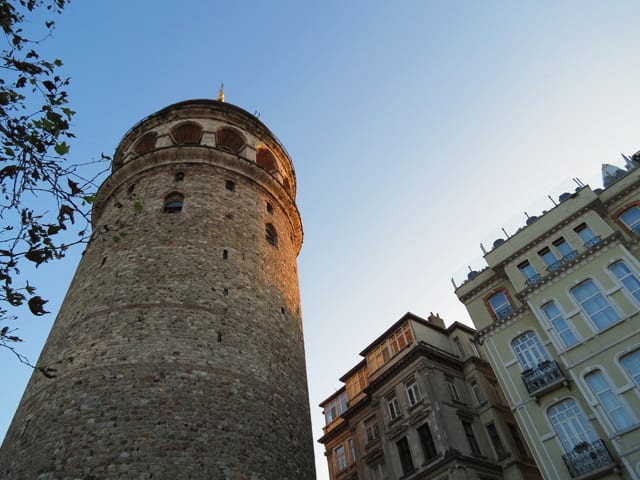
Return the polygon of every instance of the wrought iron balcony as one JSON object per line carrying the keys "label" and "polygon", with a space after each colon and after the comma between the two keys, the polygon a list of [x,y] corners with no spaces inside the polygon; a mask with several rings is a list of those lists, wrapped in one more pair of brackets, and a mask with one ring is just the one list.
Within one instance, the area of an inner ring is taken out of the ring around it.
{"label": "wrought iron balcony", "polygon": [[585,242],[584,244],[585,248],[591,248],[595,246],[600,243],[601,239],[601,237],[599,236],[595,236]]}
{"label": "wrought iron balcony", "polygon": [[575,250],[571,250],[571,251],[564,255],[563,258],[564,262],[569,262],[577,258],[578,253]]}
{"label": "wrought iron balcony", "polygon": [[570,473],[573,478],[589,474],[598,470],[603,472],[614,467],[615,465],[614,461],[606,446],[602,440],[599,439],[593,442],[582,442],[576,445],[572,451],[562,455],[562,457]]}
{"label": "wrought iron balcony", "polygon": [[525,280],[527,285],[531,286],[534,285],[540,281],[541,277],[541,275],[536,273],[536,274],[533,275],[529,277]]}
{"label": "wrought iron balcony", "polygon": [[536,368],[528,369],[522,372],[521,376],[526,388],[530,395],[537,397],[563,383],[566,382],[566,378],[558,365],[556,361],[550,361],[541,362]]}
{"label": "wrought iron balcony", "polygon": [[552,273],[555,272],[561,268],[564,263],[563,259],[560,259],[548,265],[547,270]]}
{"label": "wrought iron balcony", "polygon": [[512,313],[513,312],[513,308],[510,304],[506,304],[495,310],[495,315],[497,319],[501,319],[506,317]]}

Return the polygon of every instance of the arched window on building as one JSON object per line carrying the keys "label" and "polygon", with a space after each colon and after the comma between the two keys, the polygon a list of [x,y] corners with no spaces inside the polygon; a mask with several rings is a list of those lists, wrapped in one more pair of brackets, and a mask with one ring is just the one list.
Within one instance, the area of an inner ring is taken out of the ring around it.
{"label": "arched window on building", "polygon": [[265,237],[267,241],[267,242],[274,246],[278,246],[278,237],[277,232],[275,228],[271,223],[267,223],[265,227]]}
{"label": "arched window on building", "polygon": [[512,342],[512,347],[523,370],[534,369],[541,363],[551,359],[534,331],[529,331],[515,338]]}
{"label": "arched window on building", "polygon": [[588,279],[571,289],[571,293],[575,300],[579,303],[583,310],[596,326],[599,331],[621,319],[615,310],[614,310],[606,297],[601,292],[592,279]]}
{"label": "arched window on building", "polygon": [[571,452],[576,445],[583,443],[589,444],[597,440],[596,434],[589,424],[582,410],[573,398],[568,398],[550,407],[547,412],[547,415],[566,452]]}
{"label": "arched window on building", "polygon": [[636,235],[640,235],[640,206],[635,205],[623,211],[617,218],[624,223],[624,225]]}
{"label": "arched window on building", "polygon": [[635,420],[624,402],[612,388],[610,383],[601,370],[598,369],[587,374],[584,378],[586,382],[602,410],[612,423],[616,431],[623,430],[635,424]]}
{"label": "arched window on building", "polygon": [[164,208],[164,213],[168,213],[172,214],[181,212],[183,204],[184,199],[183,195],[177,192],[173,192],[165,197]]}
{"label": "arched window on building", "polygon": [[184,122],[179,124],[171,129],[171,135],[176,145],[196,145],[200,144],[202,133],[202,126],[194,122]]}
{"label": "arched window on building", "polygon": [[265,147],[259,147],[256,151],[256,163],[263,168],[268,171],[272,173],[277,171],[277,165],[276,160],[274,156],[270,150]]}
{"label": "arched window on building", "polygon": [[239,154],[243,149],[246,143],[244,136],[234,128],[224,127],[216,131],[216,146],[221,149],[228,151],[232,153]]}
{"label": "arched window on building", "polygon": [[147,132],[137,141],[134,147],[135,154],[141,155],[150,151],[154,149],[156,144],[157,138],[157,134],[154,132]]}
{"label": "arched window on building", "polygon": [[551,301],[542,305],[541,309],[549,322],[560,339],[564,347],[569,347],[577,343],[577,338],[569,323],[562,314],[556,302]]}

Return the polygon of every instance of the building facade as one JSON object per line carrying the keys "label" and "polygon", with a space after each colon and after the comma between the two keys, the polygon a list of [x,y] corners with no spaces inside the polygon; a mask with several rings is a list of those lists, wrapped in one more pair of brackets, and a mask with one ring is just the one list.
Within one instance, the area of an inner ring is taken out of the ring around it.
{"label": "building facade", "polygon": [[244,110],[221,101],[195,100],[174,104],[142,120],[125,134],[115,153],[112,173],[99,189],[93,211],[93,234],[37,364],[57,369],[55,378],[46,378],[36,371],[30,381],[0,451],[0,477],[10,479],[114,478],[159,479],[311,479],[315,477],[296,261],[302,242],[302,225],[295,201],[296,186],[293,165],[283,146],[262,122]]}
{"label": "building facade", "polygon": [[324,445],[331,480],[380,480],[409,479],[457,480],[540,479],[536,467],[505,402],[490,367],[472,341],[475,330],[456,322],[447,328],[440,317],[432,314],[427,320],[408,313],[360,353],[365,358],[340,379],[344,386],[320,404],[324,411],[326,425],[320,442]]}
{"label": "building facade", "polygon": [[562,194],[556,206],[539,217],[531,217],[519,232],[507,239],[498,239],[484,257],[488,266],[483,270],[470,272],[467,281],[456,289],[457,296],[465,304],[478,331],[476,338],[483,346],[544,477],[552,480],[573,478],[640,479],[640,238],[640,170],[636,170],[640,157],[637,153],[628,163],[627,171],[606,165],[603,169],[605,189],[594,189],[579,183],[575,192]]}

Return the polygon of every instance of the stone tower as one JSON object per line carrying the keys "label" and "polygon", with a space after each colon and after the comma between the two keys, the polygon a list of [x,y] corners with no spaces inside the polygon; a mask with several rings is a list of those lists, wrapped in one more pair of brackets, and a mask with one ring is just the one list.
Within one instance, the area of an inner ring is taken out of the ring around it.
{"label": "stone tower", "polygon": [[302,241],[302,225],[295,201],[295,176],[290,157],[275,136],[254,116],[233,105],[214,100],[195,100],[174,104],[142,120],[125,134],[115,153],[112,173],[98,191],[92,218],[94,235],[83,257],[40,358],[39,365],[57,368],[57,376],[50,380],[35,372],[32,377],[0,451],[0,479],[100,479],[107,478],[160,479],[311,479],[315,478],[296,260]]}

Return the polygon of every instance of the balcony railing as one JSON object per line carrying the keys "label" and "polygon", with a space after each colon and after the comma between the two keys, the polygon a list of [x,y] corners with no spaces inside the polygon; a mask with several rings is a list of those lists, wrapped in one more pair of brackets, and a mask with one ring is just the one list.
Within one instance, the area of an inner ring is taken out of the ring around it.
{"label": "balcony railing", "polygon": [[522,372],[522,379],[529,394],[533,396],[538,396],[558,385],[566,381],[566,379],[556,361],[546,361],[539,364],[536,368],[528,369]]}
{"label": "balcony railing", "polygon": [[585,248],[591,248],[595,246],[601,242],[601,237],[599,236],[595,236],[585,242],[584,243]]}
{"label": "balcony railing", "polygon": [[501,319],[506,317],[512,313],[513,311],[513,307],[509,304],[507,304],[502,306],[495,310],[495,315],[497,319]]}
{"label": "balcony railing", "polygon": [[536,273],[536,274],[533,275],[529,277],[525,280],[527,285],[532,286],[538,283],[541,279],[541,275]]}
{"label": "balcony railing", "polygon": [[562,266],[564,263],[565,262],[561,259],[560,259],[548,265],[547,270],[551,273],[558,271]]}
{"label": "balcony railing", "polygon": [[577,258],[578,253],[576,252],[578,251],[572,250],[563,256],[563,260],[564,262],[568,262],[572,261],[576,258]]}
{"label": "balcony railing", "polygon": [[606,446],[602,440],[599,439],[593,442],[582,442],[576,445],[572,451],[563,455],[561,455],[572,477],[578,477],[600,469],[604,470],[608,467],[614,467],[614,461]]}

